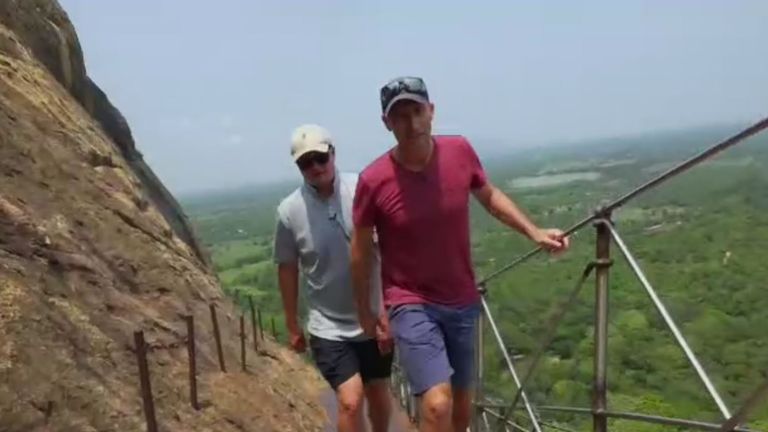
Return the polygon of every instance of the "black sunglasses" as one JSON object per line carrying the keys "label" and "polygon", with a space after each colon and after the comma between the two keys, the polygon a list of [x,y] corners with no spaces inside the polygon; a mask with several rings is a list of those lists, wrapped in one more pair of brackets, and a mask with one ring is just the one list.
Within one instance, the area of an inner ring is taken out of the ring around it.
{"label": "black sunglasses", "polygon": [[397,96],[403,93],[408,93],[417,94],[429,100],[428,92],[426,86],[426,85],[422,79],[417,77],[400,77],[389,82],[380,89],[380,96],[382,107],[384,110],[389,103],[389,102]]}
{"label": "black sunglasses", "polygon": [[304,171],[309,169],[316,163],[321,166],[326,164],[329,160],[330,156],[330,151],[325,153],[321,152],[311,152],[304,155],[299,158],[296,163],[300,170]]}

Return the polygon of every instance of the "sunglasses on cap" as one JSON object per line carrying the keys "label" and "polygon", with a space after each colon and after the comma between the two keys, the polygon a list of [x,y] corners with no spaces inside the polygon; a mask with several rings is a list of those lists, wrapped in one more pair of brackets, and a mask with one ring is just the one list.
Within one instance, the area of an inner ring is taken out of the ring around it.
{"label": "sunglasses on cap", "polygon": [[329,162],[331,152],[318,152],[314,151],[306,154],[300,157],[296,162],[297,165],[301,171],[305,171],[311,168],[315,163],[322,166]]}
{"label": "sunglasses on cap", "polygon": [[419,96],[425,100],[429,100],[428,92],[425,83],[422,78],[414,77],[400,77],[391,81],[382,87],[380,91],[380,95],[382,110],[386,111],[393,99],[403,94],[410,94]]}

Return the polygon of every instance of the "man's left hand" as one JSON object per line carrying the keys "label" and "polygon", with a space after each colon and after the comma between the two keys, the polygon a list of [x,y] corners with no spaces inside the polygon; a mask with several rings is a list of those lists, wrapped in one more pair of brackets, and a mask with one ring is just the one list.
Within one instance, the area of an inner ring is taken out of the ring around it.
{"label": "man's left hand", "polygon": [[538,229],[531,235],[531,239],[541,247],[551,253],[556,254],[562,253],[568,249],[570,245],[569,239],[562,230],[556,229]]}

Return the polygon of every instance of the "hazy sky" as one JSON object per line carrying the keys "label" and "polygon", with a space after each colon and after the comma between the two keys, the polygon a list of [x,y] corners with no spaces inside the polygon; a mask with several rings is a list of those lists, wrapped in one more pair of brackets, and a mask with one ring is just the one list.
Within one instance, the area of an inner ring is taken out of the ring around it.
{"label": "hazy sky", "polygon": [[264,1],[244,0],[59,0],[77,27],[89,73],[127,117],[143,155],[174,193],[285,179],[298,175],[288,155],[290,131],[301,123],[314,122],[327,126],[335,137],[343,168],[358,169],[393,143],[379,119],[378,88],[391,77],[408,74],[424,76],[437,107],[436,132],[462,133],[474,140],[481,155],[522,146],[715,123],[751,121],[768,114],[768,2],[719,0],[631,1],[398,1],[348,0]]}

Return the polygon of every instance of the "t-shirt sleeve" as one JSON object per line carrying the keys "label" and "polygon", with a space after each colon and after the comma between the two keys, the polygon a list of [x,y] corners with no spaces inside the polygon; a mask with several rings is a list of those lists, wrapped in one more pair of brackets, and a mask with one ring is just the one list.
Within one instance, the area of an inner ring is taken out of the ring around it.
{"label": "t-shirt sleeve", "polygon": [[481,188],[488,182],[487,177],[484,169],[474,149],[469,141],[465,140],[465,149],[467,153],[467,160],[469,161],[470,179],[470,189],[475,190]]}
{"label": "t-shirt sleeve", "polygon": [[366,179],[362,175],[358,179],[353,202],[353,221],[355,226],[364,227],[371,227],[375,226],[376,216],[377,211],[374,194]]}
{"label": "t-shirt sleeve", "polygon": [[278,214],[275,230],[273,252],[273,259],[275,263],[280,264],[289,263],[298,261],[298,246],[293,232],[284,219]]}

